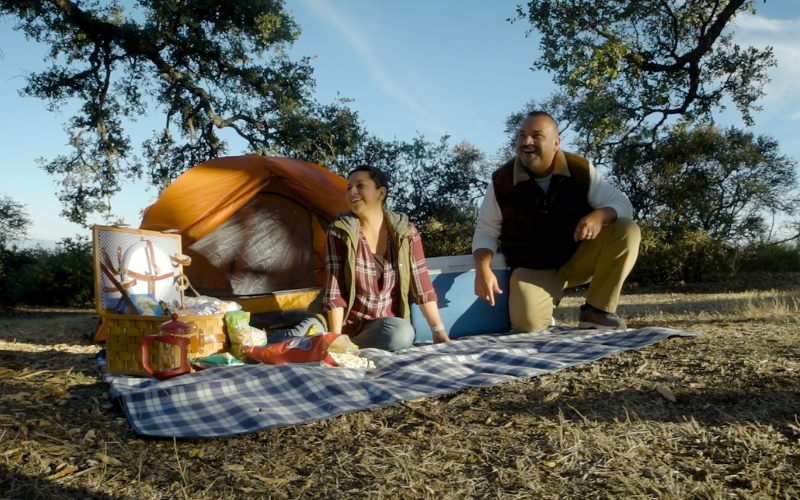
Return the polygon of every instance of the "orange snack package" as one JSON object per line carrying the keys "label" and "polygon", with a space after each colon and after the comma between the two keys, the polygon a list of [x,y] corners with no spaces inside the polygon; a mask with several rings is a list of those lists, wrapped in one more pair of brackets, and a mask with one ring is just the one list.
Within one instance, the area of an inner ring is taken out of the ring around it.
{"label": "orange snack package", "polygon": [[278,365],[286,363],[298,363],[322,361],[332,366],[338,366],[337,362],[329,353],[358,353],[357,347],[352,343],[347,335],[327,332],[308,336],[298,337],[285,341],[273,344],[246,347],[241,351],[251,358],[264,363]]}

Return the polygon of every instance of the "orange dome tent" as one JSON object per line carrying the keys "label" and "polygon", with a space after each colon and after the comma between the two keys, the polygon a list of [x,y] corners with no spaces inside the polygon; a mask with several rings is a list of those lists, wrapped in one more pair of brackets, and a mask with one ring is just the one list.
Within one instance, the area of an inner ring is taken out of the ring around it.
{"label": "orange dome tent", "polygon": [[347,180],[319,166],[295,159],[249,155],[214,159],[192,167],[166,188],[155,203],[146,209],[140,228],[158,231],[177,230],[182,238],[183,253],[192,258],[192,263],[184,269],[193,287],[201,294],[239,302],[252,315],[251,323],[258,326],[278,327],[293,321],[317,294],[324,283],[324,246],[327,227],[347,206],[344,197]]}

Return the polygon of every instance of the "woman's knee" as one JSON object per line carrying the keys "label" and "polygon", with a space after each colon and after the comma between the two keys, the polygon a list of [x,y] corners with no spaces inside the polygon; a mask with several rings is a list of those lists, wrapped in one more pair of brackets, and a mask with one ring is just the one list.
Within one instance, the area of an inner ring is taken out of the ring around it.
{"label": "woman's knee", "polygon": [[413,344],[415,337],[415,331],[411,323],[401,318],[386,318],[387,320],[391,320],[392,325],[391,326],[392,332],[390,336],[390,350],[398,350],[408,348]]}
{"label": "woman's knee", "polygon": [[380,319],[383,323],[381,330],[387,346],[385,349],[392,351],[408,348],[412,345],[415,337],[415,331],[411,323],[401,318],[393,317],[389,317]]}
{"label": "woman's knee", "polygon": [[413,343],[415,336],[415,332],[413,326],[401,318],[390,317],[377,319],[369,323],[361,333],[353,338],[353,342],[360,347],[368,348],[376,348],[390,351],[394,351],[410,347]]}

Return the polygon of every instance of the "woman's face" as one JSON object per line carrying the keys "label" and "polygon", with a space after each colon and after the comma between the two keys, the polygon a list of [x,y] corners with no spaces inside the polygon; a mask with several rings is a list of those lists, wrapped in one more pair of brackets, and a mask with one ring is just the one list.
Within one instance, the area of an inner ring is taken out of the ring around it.
{"label": "woman's face", "polygon": [[387,191],[385,187],[377,188],[369,173],[364,171],[356,171],[348,179],[346,194],[346,200],[351,210],[356,214],[368,210],[382,207]]}

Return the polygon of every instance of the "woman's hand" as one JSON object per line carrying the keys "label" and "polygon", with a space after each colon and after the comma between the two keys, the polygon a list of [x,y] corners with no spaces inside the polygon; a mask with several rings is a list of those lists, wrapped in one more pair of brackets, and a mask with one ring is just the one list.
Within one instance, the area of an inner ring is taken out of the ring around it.
{"label": "woman's hand", "polygon": [[434,344],[435,343],[442,343],[452,341],[445,330],[441,330],[436,332],[435,331],[432,335]]}
{"label": "woman's hand", "polygon": [[434,343],[439,343],[451,341],[443,325],[439,312],[437,303],[432,301],[420,304],[420,309],[427,321],[431,329],[432,336]]}

